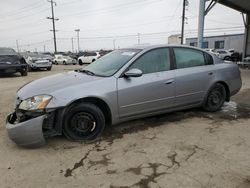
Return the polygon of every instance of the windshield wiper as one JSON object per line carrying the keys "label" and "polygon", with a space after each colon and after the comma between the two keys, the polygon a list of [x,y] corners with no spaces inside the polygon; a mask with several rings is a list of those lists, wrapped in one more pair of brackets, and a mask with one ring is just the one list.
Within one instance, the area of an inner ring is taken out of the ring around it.
{"label": "windshield wiper", "polygon": [[94,72],[84,69],[78,69],[80,70],[76,70],[74,71],[81,72],[86,73],[86,74],[94,76],[96,74]]}

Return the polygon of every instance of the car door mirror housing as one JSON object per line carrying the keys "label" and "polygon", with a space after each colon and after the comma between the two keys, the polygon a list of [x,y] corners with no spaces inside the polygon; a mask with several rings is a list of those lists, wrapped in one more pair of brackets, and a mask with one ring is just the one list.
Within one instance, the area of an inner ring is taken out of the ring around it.
{"label": "car door mirror housing", "polygon": [[124,76],[125,74],[125,77],[138,77],[142,76],[143,73],[140,69],[134,68],[132,69],[131,69],[126,72],[125,72]]}

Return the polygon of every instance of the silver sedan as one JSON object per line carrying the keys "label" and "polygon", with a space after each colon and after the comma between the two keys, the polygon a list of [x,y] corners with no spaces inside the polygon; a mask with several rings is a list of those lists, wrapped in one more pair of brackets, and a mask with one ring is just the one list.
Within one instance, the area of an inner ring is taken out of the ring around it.
{"label": "silver sedan", "polygon": [[200,107],[207,111],[214,112],[220,110],[225,101],[229,101],[231,96],[237,93],[241,87],[241,81],[240,72],[237,65],[232,63],[226,63],[215,56],[200,49],[183,46],[176,46],[160,45],[152,46],[136,47],[116,50],[104,56],[85,68],[74,71],[58,74],[33,81],[17,91],[16,111],[8,116],[6,127],[10,138],[19,145],[24,146],[38,146],[45,143],[46,138],[57,135],[64,134],[67,138],[78,141],[95,139],[102,133],[105,127],[133,119],[189,108]]}

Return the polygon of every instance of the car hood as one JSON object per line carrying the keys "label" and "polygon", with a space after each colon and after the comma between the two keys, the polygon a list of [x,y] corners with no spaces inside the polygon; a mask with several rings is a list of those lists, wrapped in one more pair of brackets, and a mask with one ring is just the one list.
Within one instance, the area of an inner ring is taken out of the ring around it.
{"label": "car hood", "polygon": [[64,88],[70,87],[82,84],[88,84],[91,82],[102,79],[102,77],[93,76],[78,72],[72,71],[69,72],[61,73],[46,77],[33,81],[30,82],[25,85],[19,89],[17,94],[19,98],[23,100],[24,99],[37,95],[43,94],[47,94],[49,95],[58,90],[60,90]]}

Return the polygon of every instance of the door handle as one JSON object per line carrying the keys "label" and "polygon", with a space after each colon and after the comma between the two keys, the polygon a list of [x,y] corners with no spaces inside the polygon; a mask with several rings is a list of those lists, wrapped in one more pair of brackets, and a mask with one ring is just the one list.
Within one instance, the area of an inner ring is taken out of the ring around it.
{"label": "door handle", "polygon": [[170,79],[166,81],[165,84],[170,84],[174,82],[174,79]]}
{"label": "door handle", "polygon": [[209,72],[208,74],[211,75],[213,75],[213,72]]}

